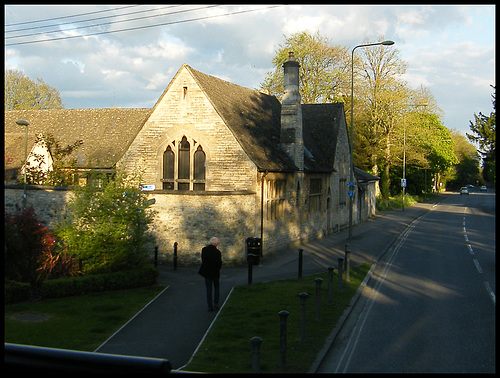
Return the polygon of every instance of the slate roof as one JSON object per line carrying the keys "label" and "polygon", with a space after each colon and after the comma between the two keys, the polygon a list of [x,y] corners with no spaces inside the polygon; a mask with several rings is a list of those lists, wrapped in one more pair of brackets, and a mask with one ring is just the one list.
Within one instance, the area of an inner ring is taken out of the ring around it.
{"label": "slate roof", "polygon": [[247,154],[260,170],[281,171],[296,171],[297,167],[284,151],[279,147],[280,137],[280,118],[281,104],[276,97],[264,94],[258,91],[246,88],[200,72],[187,65],[184,65],[193,76],[212,104]]}
{"label": "slate roof", "polygon": [[52,134],[62,147],[72,144],[79,140],[83,140],[83,144],[68,158],[77,160],[76,168],[112,168],[125,152],[151,113],[153,109],[135,109],[108,108],[104,109],[65,109],[43,110],[16,110],[6,111],[4,115],[5,157],[5,170],[19,169],[24,161],[24,148],[25,128],[16,124],[16,120],[23,119],[30,123],[28,129],[28,154],[31,149],[37,135],[43,132]]}
{"label": "slate roof", "polygon": [[[281,171],[294,171],[298,169],[285,152],[280,147],[280,120],[281,104],[277,98],[263,93],[234,84],[200,72],[185,64],[216,110],[231,130],[245,151],[256,164],[260,170]],[[343,116],[343,104],[318,104],[308,105],[302,104],[304,146],[308,149],[304,159],[306,171],[332,171],[335,153],[335,149],[340,121]]]}
{"label": "slate roof", "polygon": [[[23,119],[29,121],[28,149],[29,153],[37,135],[42,132],[50,132],[63,147],[83,139],[83,144],[69,157],[77,159],[77,168],[113,168],[128,148],[154,109],[134,109],[108,108],[100,109],[17,110],[5,112],[5,171],[12,171],[20,168],[24,160],[24,127],[16,125],[16,120]],[[189,71],[244,150],[261,171],[296,171],[297,167],[280,146],[280,118],[281,104],[276,97],[237,85],[200,72],[187,65],[183,65]],[[306,149],[304,162],[306,171],[332,172],[338,133],[344,116],[343,104],[302,105],[304,145]]]}

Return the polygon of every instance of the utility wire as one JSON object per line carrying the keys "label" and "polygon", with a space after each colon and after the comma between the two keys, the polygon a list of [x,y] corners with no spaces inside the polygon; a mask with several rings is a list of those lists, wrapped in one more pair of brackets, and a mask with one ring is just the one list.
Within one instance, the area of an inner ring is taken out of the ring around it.
{"label": "utility wire", "polygon": [[[197,8],[190,9],[164,13],[153,15],[128,19],[124,20],[119,20],[102,23],[98,24],[76,27],[68,29],[51,31],[47,31],[34,33],[15,36],[6,37],[3,39],[9,39],[42,35],[53,33],[57,33],[62,31],[67,32],[101,26],[120,23],[152,18],[155,17],[159,17],[167,15],[171,15],[175,14],[182,13],[215,7],[219,5],[211,5]],[[148,12],[160,9],[167,8],[176,7],[178,6],[169,6],[165,7],[151,10],[141,11],[142,12]],[[109,18],[114,16],[101,17],[104,18]],[[134,13],[141,13],[139,12],[131,12]]]}
{"label": "utility wire", "polygon": [[69,36],[33,41],[21,42],[6,44],[5,43],[4,47],[46,42],[78,38],[101,35],[121,32],[137,30],[156,27],[161,26],[170,25],[189,22],[215,18],[233,15],[248,13],[257,11],[261,10],[270,9],[283,6],[281,5],[274,5],[272,6],[267,6],[262,8],[239,11],[216,15],[209,16],[205,16],[183,20],[167,22],[158,24],[135,27],[111,31],[99,32],[74,36]]}
{"label": "utility wire", "polygon": [[45,19],[40,20],[28,21],[4,25],[6,27],[21,25],[26,24],[30,24],[42,22],[50,21],[67,18],[78,17],[93,14],[106,12],[123,9],[140,6],[138,5],[129,5],[131,6],[126,6],[118,8],[110,9],[103,10],[90,12],[73,15],[67,16],[63,16]]}
{"label": "utility wire", "polygon": [[[53,27],[60,27],[64,25],[88,22],[117,17],[135,14],[155,11],[167,8],[173,8],[181,6],[179,5],[171,5],[168,6],[152,9],[137,11],[126,13],[120,14],[116,14],[109,16],[98,17],[84,20],[73,21],[56,24],[48,25],[17,29],[13,30],[5,31],[5,33],[10,33],[19,31],[23,31],[39,29]],[[32,35],[37,35],[35,34],[28,34],[26,35],[22,35],[10,37],[5,38],[15,38],[27,36]],[[55,31],[46,31],[41,33],[51,33],[61,31],[57,30]],[[84,26],[85,27],[99,26],[104,24],[100,24],[96,25],[92,25]],[[67,29],[70,30],[78,29],[78,26],[73,29]],[[154,16],[146,16],[143,18],[152,17]],[[73,16],[66,16],[69,17],[75,17],[79,15]]]}

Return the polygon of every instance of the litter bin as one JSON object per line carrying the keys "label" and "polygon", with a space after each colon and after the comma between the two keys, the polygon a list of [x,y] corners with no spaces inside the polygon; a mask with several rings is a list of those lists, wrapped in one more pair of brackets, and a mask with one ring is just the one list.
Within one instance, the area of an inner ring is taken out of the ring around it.
{"label": "litter bin", "polygon": [[[246,239],[246,255],[248,263],[252,263],[252,265],[258,265],[260,261],[260,257],[262,257],[262,243],[261,238],[254,237],[250,237]],[[253,254],[255,256],[249,256],[249,254]]]}

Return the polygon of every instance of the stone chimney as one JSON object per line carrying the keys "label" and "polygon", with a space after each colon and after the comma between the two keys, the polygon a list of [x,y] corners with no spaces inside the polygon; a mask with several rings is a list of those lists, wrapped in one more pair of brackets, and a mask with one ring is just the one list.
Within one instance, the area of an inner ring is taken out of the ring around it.
{"label": "stone chimney", "polygon": [[288,61],[283,64],[284,72],[284,94],[282,99],[281,114],[281,129],[280,142],[282,147],[288,154],[300,171],[304,170],[304,150],[302,128],[302,122],[301,101],[299,91],[299,63],[295,61],[293,52],[290,52]]}

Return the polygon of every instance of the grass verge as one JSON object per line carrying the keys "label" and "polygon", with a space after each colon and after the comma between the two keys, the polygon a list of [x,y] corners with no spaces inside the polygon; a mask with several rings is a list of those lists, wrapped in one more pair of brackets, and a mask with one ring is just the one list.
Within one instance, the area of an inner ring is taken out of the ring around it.
{"label": "grass verge", "polygon": [[[381,211],[397,209],[402,208],[402,195],[398,195],[387,199],[383,199],[380,197],[377,198],[376,205],[376,211]],[[425,202],[436,197],[440,194],[436,193],[428,193],[424,195],[415,195],[405,194],[405,207],[411,207],[414,203],[419,202]]]}
{"label": "grass verge", "polygon": [[[192,361],[184,370],[189,371],[220,373],[251,373],[251,338],[257,336],[263,339],[260,354],[260,372],[265,373],[303,373],[307,372],[336,324],[371,267],[370,263],[351,269],[350,283],[344,283],[342,291],[338,292],[338,276],[335,270],[333,277],[333,304],[328,306],[328,272],[306,276],[302,280],[292,279],[235,287],[232,294],[219,314],[217,319]],[[288,311],[287,326],[287,367],[279,367],[280,357],[280,322],[278,313],[283,310]],[[306,306],[306,342],[300,342],[300,302],[298,294],[304,292],[309,294]],[[316,295],[316,278],[322,278],[321,293],[321,321],[315,321]]]}
{"label": "grass verge", "polygon": [[27,302],[5,306],[4,341],[10,343],[84,351],[93,351],[164,289],[164,286],[152,286],[143,288],[97,293],[72,297],[53,299],[48,299],[38,302]]}

